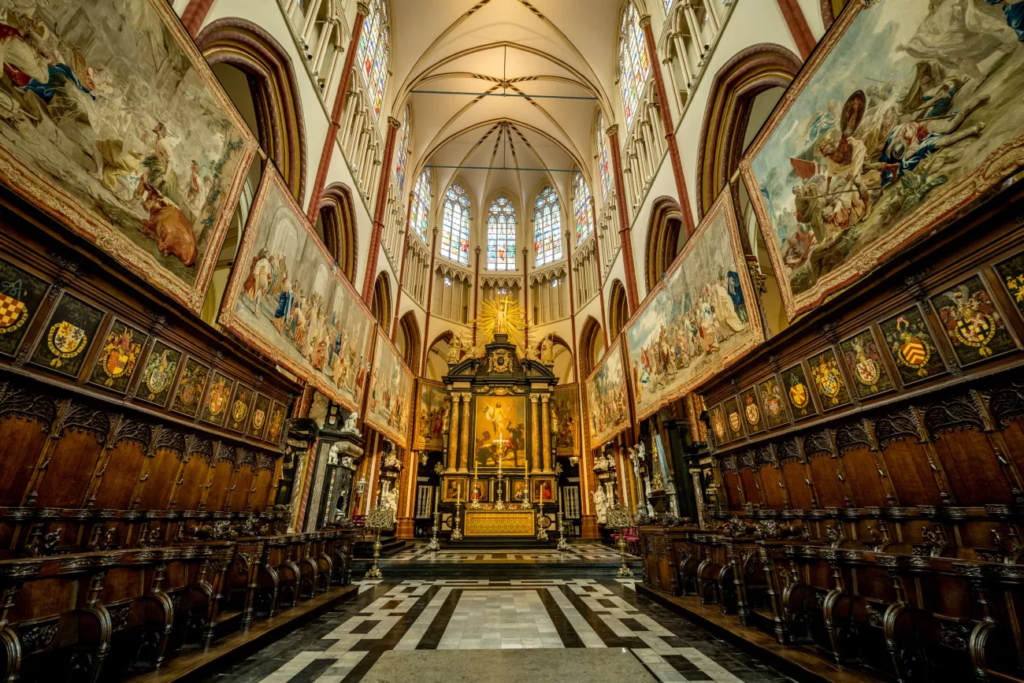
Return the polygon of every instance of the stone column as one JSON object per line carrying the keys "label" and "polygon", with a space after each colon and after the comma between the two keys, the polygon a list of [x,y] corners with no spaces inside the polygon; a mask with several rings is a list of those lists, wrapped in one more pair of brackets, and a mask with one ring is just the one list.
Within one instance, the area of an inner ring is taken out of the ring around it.
{"label": "stone column", "polygon": [[550,404],[550,394],[541,394],[541,401],[542,431],[542,462],[543,472],[546,474],[552,473],[551,444]]}
{"label": "stone column", "polygon": [[463,416],[462,417],[460,446],[458,456],[458,471],[461,473],[468,473],[469,430],[470,417],[469,413],[471,400],[471,393],[462,393]]}
{"label": "stone column", "polygon": [[531,446],[530,450],[531,454],[531,473],[541,471],[540,452],[539,419],[538,409],[539,396],[536,394],[531,394],[530,399],[532,405],[531,412]]}
{"label": "stone column", "polygon": [[450,429],[448,443],[448,453],[447,472],[455,472],[456,468],[458,447],[459,429],[459,400],[460,394],[457,392],[452,392],[451,397],[450,422]]}

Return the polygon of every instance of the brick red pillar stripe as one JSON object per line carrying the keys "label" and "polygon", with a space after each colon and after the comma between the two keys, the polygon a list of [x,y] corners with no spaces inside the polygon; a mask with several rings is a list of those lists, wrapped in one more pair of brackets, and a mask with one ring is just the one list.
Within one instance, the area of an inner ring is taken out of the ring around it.
{"label": "brick red pillar stripe", "polygon": [[393,343],[396,339],[399,322],[399,312],[404,281],[405,270],[409,236],[409,225],[413,195],[411,190],[407,204],[406,223],[405,235],[403,240],[402,253],[400,264],[400,271],[397,291],[395,299],[395,314],[391,337]]}
{"label": "brick red pillar stripe", "polygon": [[591,199],[591,207],[594,224],[594,242],[597,283],[599,294],[599,303],[601,311],[601,324],[605,347],[607,349],[609,342],[606,319],[605,304],[603,289],[602,274],[603,264],[601,260],[600,251],[599,238],[597,231],[596,205],[592,194]]}
{"label": "brick red pillar stripe", "polygon": [[213,4],[213,0],[191,0],[181,15],[181,22],[192,38],[197,36]]}
{"label": "brick red pillar stripe", "polygon": [[437,242],[439,231],[435,226],[432,233],[431,256],[428,277],[428,284],[427,301],[425,317],[421,366],[420,375],[425,377],[427,356],[429,349],[429,329],[432,307],[432,294],[435,277],[434,271],[437,248]]}
{"label": "brick red pillar stripe", "polygon": [[811,31],[808,23],[799,5],[797,0],[777,0],[778,4],[791,34],[804,61],[808,59],[816,45],[816,41]]}
{"label": "brick red pillar stripe", "polygon": [[378,184],[373,223],[373,231],[369,247],[366,271],[364,276],[362,298],[367,305],[371,304],[383,229],[383,221],[386,208],[392,160],[397,132],[402,123],[393,117],[388,117],[388,128],[381,166],[381,176]]}
{"label": "brick red pillar stripe", "polygon": [[630,222],[618,138],[618,126],[614,125],[608,128],[607,133],[611,150],[619,222],[620,246],[625,272],[627,300],[630,315],[638,309],[639,303],[631,238]]}
{"label": "brick red pillar stripe", "polygon": [[656,43],[651,25],[651,19],[649,15],[645,15],[640,18],[640,24],[644,33],[646,46],[656,89],[658,100],[658,108],[660,113],[679,203],[682,208],[683,222],[687,237],[693,234],[695,227],[692,214],[679,151],[674,132],[675,128],[672,118],[663,76],[657,54]]}
{"label": "brick red pillar stripe", "polygon": [[474,282],[474,301],[473,312],[472,335],[472,341],[474,348],[477,341],[477,326],[479,295],[479,282],[480,260],[481,249],[478,245],[475,249],[476,261],[475,260]]}
{"label": "brick red pillar stripe", "polygon": [[570,240],[572,232],[566,230],[565,235],[565,243],[567,247],[568,283],[569,290],[571,331],[572,339],[572,351],[574,362],[574,376],[576,382],[581,382],[579,370],[579,362],[577,350],[577,345],[575,315],[576,313],[574,299],[572,250],[574,246]]}
{"label": "brick red pillar stripe", "polygon": [[[310,222],[315,224],[326,182],[327,176],[340,127],[341,118],[345,109],[351,76],[365,17],[368,11],[367,5],[361,1],[357,6],[357,12],[341,77],[335,99],[330,122],[307,211],[307,216]],[[193,0],[194,3],[201,0]]]}

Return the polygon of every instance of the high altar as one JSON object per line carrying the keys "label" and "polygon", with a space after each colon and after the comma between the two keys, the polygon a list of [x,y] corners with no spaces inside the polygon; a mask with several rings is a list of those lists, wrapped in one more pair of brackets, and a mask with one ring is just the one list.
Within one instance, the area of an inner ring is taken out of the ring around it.
{"label": "high altar", "polygon": [[537,360],[521,357],[509,334],[493,330],[493,342],[451,365],[444,381],[450,397],[442,489],[442,503],[456,504],[465,536],[531,536],[537,531],[536,521],[542,500],[551,515],[557,510],[555,461],[552,436],[551,401],[557,380],[552,367]]}

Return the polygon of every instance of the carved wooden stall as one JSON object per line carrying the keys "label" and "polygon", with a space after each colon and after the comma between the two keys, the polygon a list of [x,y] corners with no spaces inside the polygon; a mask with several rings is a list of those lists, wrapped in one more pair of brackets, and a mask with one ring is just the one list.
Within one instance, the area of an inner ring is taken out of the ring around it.
{"label": "carved wooden stall", "polygon": [[212,647],[223,634],[248,629],[254,620],[282,614],[311,598],[318,603],[348,595],[351,531],[339,528],[300,534],[288,533],[291,517],[288,502],[277,497],[283,470],[295,466],[283,456],[288,419],[300,388],[277,373],[262,375],[262,359],[214,331],[165,298],[56,226],[25,213],[23,204],[4,195],[0,220],[0,431],[0,671],[5,681],[114,680],[132,671],[160,667],[171,657]]}
{"label": "carved wooden stall", "polygon": [[[644,527],[645,581],[639,592],[709,618],[714,605],[727,620],[773,636],[792,660],[813,669],[807,653],[902,680],[1024,680],[1024,654],[1021,523],[1024,518],[1024,314],[1024,215],[1020,190],[1011,185],[1002,195],[896,261],[888,269],[802,319],[703,388],[720,502],[704,526]],[[756,631],[735,629],[738,636],[757,642]]]}

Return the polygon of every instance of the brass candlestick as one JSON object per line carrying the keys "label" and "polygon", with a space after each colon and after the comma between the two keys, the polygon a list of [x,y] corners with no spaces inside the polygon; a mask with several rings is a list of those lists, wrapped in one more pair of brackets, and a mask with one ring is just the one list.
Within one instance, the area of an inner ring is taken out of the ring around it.
{"label": "brass candlestick", "polygon": [[463,539],[463,535],[460,529],[460,514],[461,500],[457,497],[454,526],[450,539],[452,541],[459,541]]}

